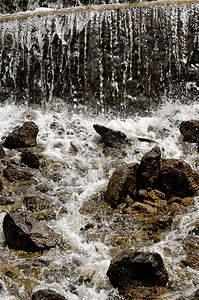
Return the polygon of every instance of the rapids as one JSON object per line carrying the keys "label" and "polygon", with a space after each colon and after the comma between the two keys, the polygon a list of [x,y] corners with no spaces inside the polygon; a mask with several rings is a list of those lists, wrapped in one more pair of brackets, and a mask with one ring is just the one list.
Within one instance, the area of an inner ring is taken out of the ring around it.
{"label": "rapids", "polygon": [[[0,292],[1,299],[29,299],[31,291],[40,287],[51,287],[60,292],[71,300],[82,299],[102,300],[109,299],[123,299],[110,285],[106,274],[114,248],[113,241],[118,235],[113,224],[117,224],[118,212],[110,212],[110,208],[103,201],[101,193],[106,187],[110,176],[117,165],[126,162],[139,162],[141,158],[153,145],[147,142],[141,142],[136,139],[137,136],[147,137],[155,141],[161,147],[163,156],[185,159],[194,169],[198,170],[199,163],[197,150],[195,144],[185,144],[179,131],[179,123],[184,120],[197,117],[199,112],[199,103],[183,104],[165,99],[164,105],[146,116],[126,114],[93,115],[83,111],[75,112],[74,108],[58,100],[49,108],[44,108],[27,105],[19,106],[12,104],[7,104],[0,107],[1,118],[0,123],[1,129],[0,136],[1,140],[14,127],[21,124],[27,120],[33,120],[39,127],[38,143],[46,160],[43,168],[47,167],[47,171],[41,169],[34,174],[38,184],[29,187],[14,197],[21,197],[25,194],[42,193],[37,189],[40,184],[48,187],[47,195],[52,199],[52,205],[56,218],[46,221],[49,226],[55,230],[59,240],[59,246],[43,254],[27,255],[5,248],[2,227],[2,221],[6,211],[9,211],[9,206],[0,213],[1,226],[1,263],[7,263],[20,272],[17,277],[4,274],[5,282]],[[185,215],[180,215],[176,217],[174,228],[163,240],[155,244],[148,238],[142,239],[145,234],[141,229],[135,229],[131,220],[126,226],[126,232],[122,234],[127,238],[131,237],[131,247],[135,249],[145,249],[149,248],[161,254],[169,274],[171,283],[170,291],[160,299],[174,299],[181,294],[190,293],[198,287],[199,272],[188,267],[184,268],[180,263],[185,256],[181,241],[193,227],[199,216],[198,203],[199,197],[196,195],[194,207]],[[99,137],[92,127],[95,122],[123,132],[134,141],[131,146],[126,149],[124,155],[114,156],[104,154],[98,142]],[[7,155],[13,159],[17,159],[17,151],[7,149]],[[12,195],[13,184],[7,194]],[[18,294],[15,298],[12,294]],[[133,229],[138,231],[133,233]],[[13,273],[17,272],[14,268]]]}

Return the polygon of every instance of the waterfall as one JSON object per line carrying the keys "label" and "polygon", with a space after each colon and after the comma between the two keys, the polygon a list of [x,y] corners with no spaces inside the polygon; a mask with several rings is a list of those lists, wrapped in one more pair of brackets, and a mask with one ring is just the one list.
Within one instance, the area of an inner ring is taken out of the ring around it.
{"label": "waterfall", "polygon": [[156,98],[176,89],[176,94],[196,95],[198,80],[193,74],[197,72],[198,58],[198,39],[199,29],[195,21],[199,16],[199,4],[191,4],[173,5],[169,6],[161,5],[153,7],[139,7],[135,6],[118,9],[85,9],[76,12],[70,9],[63,12],[60,10],[45,16],[28,16],[21,14],[10,20],[0,19],[0,37],[1,41],[0,50],[2,59],[0,65],[0,95],[3,100],[12,96],[19,102],[24,99],[30,102],[38,103],[49,101],[54,97],[62,98],[67,102],[75,102],[95,106],[120,105],[124,102],[127,106],[133,104],[140,95]]}
{"label": "waterfall", "polygon": [[[198,230],[199,208],[199,192],[179,211],[179,196],[173,211],[167,206],[164,211],[152,216],[126,213],[123,204],[114,209],[105,201],[104,196],[110,178],[117,166],[130,163],[140,163],[143,156],[156,145],[160,146],[162,158],[172,158],[185,160],[195,171],[199,170],[198,144],[185,142],[179,130],[180,123],[185,120],[198,119],[199,111],[198,95],[199,85],[199,2],[186,0],[164,2],[130,3],[118,0],[53,0],[49,1],[35,0],[2,0],[0,6],[0,139],[2,146],[5,139],[14,128],[28,121],[35,122],[39,129],[36,147],[29,149],[39,156],[39,169],[32,169],[21,162],[23,149],[8,149],[4,147],[5,158],[0,159],[0,248],[1,255],[0,268],[0,300],[31,300],[34,292],[41,289],[51,289],[71,300],[125,300],[111,284],[106,274],[112,257],[126,249],[156,252],[160,253],[169,276],[169,283],[165,288],[150,290],[155,296],[147,299],[173,300],[188,299],[199,287],[198,255],[191,263],[188,259],[196,257],[187,256],[183,242],[185,238]],[[58,242],[55,248],[42,252],[30,253],[14,250],[6,246],[3,225],[4,216],[9,212],[27,214],[44,223],[55,231]],[[98,124],[125,134],[129,142],[120,148],[112,148],[104,146],[92,125]],[[31,182],[20,180],[12,182],[3,176],[3,170],[10,164],[31,174]],[[166,216],[167,211],[173,222],[171,229],[153,231],[153,222],[161,216]],[[24,199],[29,197],[32,201],[28,207]],[[161,200],[162,205],[170,205],[168,200]]]}

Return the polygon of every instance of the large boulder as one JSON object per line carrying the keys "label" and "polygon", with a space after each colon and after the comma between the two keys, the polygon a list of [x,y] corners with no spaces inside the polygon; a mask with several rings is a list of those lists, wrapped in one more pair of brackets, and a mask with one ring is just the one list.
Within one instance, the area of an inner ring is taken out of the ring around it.
{"label": "large boulder", "polygon": [[23,180],[30,180],[32,178],[32,174],[28,172],[24,169],[18,166],[12,165],[14,164],[9,164],[3,171],[3,176],[9,180],[9,181],[14,182],[12,181]]}
{"label": "large boulder", "polygon": [[110,282],[114,287],[119,289],[122,294],[126,289],[142,286],[150,287],[161,286],[165,286],[168,280],[168,275],[163,263],[161,256],[157,253],[145,252],[137,252],[132,250],[128,250],[119,254],[111,261],[107,274],[109,278]]}
{"label": "large boulder", "polygon": [[55,234],[55,232],[43,223],[36,220],[30,217],[24,217],[18,213],[9,213],[5,215],[3,222],[3,230],[5,235],[6,241],[9,247],[16,250],[23,250],[29,252],[34,252],[47,250],[56,245],[57,241]]}
{"label": "large boulder", "polygon": [[32,300],[66,300],[66,298],[65,297],[61,295],[57,292],[51,289],[40,289],[42,290],[38,290],[32,294]]}
{"label": "large boulder", "polygon": [[37,143],[36,139],[39,129],[38,131],[38,126],[33,122],[26,122],[20,127],[18,127],[14,129],[12,133],[9,134],[4,143],[4,146],[7,148],[11,149],[28,147],[32,147],[37,145]]}
{"label": "large boulder", "polygon": [[180,125],[180,131],[183,136],[184,136],[185,141],[194,142],[198,142],[199,140],[199,120],[190,120],[188,121],[183,121]]}
{"label": "large boulder", "polygon": [[139,164],[137,163],[131,163],[133,164],[129,164],[121,166],[117,168],[116,169],[109,181],[108,185],[107,190],[105,193],[105,200],[109,203],[110,203],[113,208],[115,208],[121,203],[125,201],[127,195],[133,196],[132,195],[133,193],[136,188],[137,182],[137,172]]}
{"label": "large boulder", "polygon": [[152,189],[156,187],[157,186],[157,182],[159,178],[160,172],[160,164],[161,154],[160,147],[156,146],[152,149],[142,157],[139,168],[138,173],[138,177],[137,181],[138,183],[138,187],[141,189]]}
{"label": "large boulder", "polygon": [[167,198],[172,197],[179,197],[183,198],[191,196],[193,196],[195,192],[199,189],[199,173],[198,173],[192,169],[190,165],[184,161],[177,159],[161,159],[161,173],[159,178],[159,182],[160,186],[158,186],[158,190],[159,189],[165,193]]}
{"label": "large boulder", "polygon": [[101,135],[101,141],[105,146],[110,147],[116,148],[121,146],[121,145],[129,143],[129,140],[125,134],[119,131],[116,131],[107,127],[96,124],[93,125],[93,126],[96,132],[100,135]]}

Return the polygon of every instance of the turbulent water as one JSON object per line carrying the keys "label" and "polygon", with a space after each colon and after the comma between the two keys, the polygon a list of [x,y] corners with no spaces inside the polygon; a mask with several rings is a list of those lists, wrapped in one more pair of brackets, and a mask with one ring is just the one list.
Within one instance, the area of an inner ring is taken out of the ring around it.
{"label": "turbulent water", "polygon": [[[125,162],[139,162],[144,153],[153,148],[153,143],[141,142],[136,139],[137,136],[147,137],[155,141],[161,147],[163,156],[170,158],[180,158],[186,160],[197,171],[199,164],[197,149],[195,144],[185,144],[179,131],[179,123],[184,120],[199,117],[199,103],[183,105],[178,102],[173,103],[165,99],[165,104],[156,111],[151,111],[150,115],[144,117],[136,115],[94,115],[83,112],[76,112],[68,106],[60,101],[55,102],[53,108],[36,108],[29,106],[18,106],[11,104],[0,106],[0,123],[1,129],[0,136],[1,140],[16,126],[27,120],[32,120],[39,126],[38,145],[42,149],[41,153],[47,162],[35,173],[38,183],[34,186],[29,186],[26,191],[22,191],[16,198],[35,193],[42,194],[37,189],[39,185],[48,186],[46,194],[51,200],[56,219],[45,221],[56,232],[59,242],[57,247],[41,255],[24,255],[17,251],[12,251],[4,246],[4,236],[1,228],[1,263],[7,263],[20,270],[17,279],[14,275],[16,271],[11,269],[12,276],[4,273],[0,295],[0,299],[29,299],[31,291],[41,287],[50,287],[66,296],[71,300],[82,299],[96,300],[115,299],[122,299],[109,283],[106,274],[114,247],[113,241],[118,234],[113,227],[119,215],[110,212],[101,199],[100,192],[104,190],[115,167]],[[133,249],[149,249],[159,252],[162,256],[171,282],[170,292],[157,299],[174,299],[178,296],[188,294],[198,288],[199,272],[188,267],[184,267],[179,263],[186,257],[182,244],[182,240],[194,226],[199,216],[198,203],[199,197],[195,196],[195,206],[185,215],[176,217],[174,229],[160,242],[154,244],[151,240],[139,241],[138,231],[136,239],[132,244]],[[99,143],[99,137],[92,127],[94,123],[100,124],[123,131],[133,142],[131,146],[125,149],[125,155],[105,155]],[[16,160],[18,156],[17,151],[7,150],[7,155]],[[128,238],[132,228],[127,224],[126,238]],[[4,209],[0,215],[2,229],[2,221],[5,214]],[[9,205],[5,210],[9,211]]]}

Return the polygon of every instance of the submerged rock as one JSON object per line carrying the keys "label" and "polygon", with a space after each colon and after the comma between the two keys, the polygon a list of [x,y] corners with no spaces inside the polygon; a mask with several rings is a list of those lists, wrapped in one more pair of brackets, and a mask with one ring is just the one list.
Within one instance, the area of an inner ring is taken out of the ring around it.
{"label": "submerged rock", "polygon": [[30,180],[32,178],[32,174],[28,172],[22,168],[21,167],[10,164],[3,170],[3,176],[9,180],[9,181],[14,182],[12,181],[23,180]]}
{"label": "submerged rock", "polygon": [[199,237],[197,236],[187,236],[183,241],[183,246],[186,252],[187,256],[184,262],[182,263],[186,266],[188,266],[193,268],[197,270],[199,270]]}
{"label": "submerged rock", "polygon": [[21,158],[22,163],[24,163],[25,164],[31,168],[39,168],[40,164],[39,159],[40,161],[40,156],[29,149],[25,149],[22,153]]}
{"label": "submerged rock", "polygon": [[126,290],[136,287],[143,286],[147,287],[162,286],[166,286],[168,279],[168,275],[163,263],[161,256],[157,253],[145,252],[137,252],[132,250],[128,250],[119,254],[111,261],[107,274],[109,278],[110,282],[114,287],[119,289],[121,293],[126,293]]}
{"label": "submerged rock", "polygon": [[43,289],[39,290],[33,293],[32,298],[32,300],[68,300],[63,296],[61,295],[57,292],[51,289]]}
{"label": "submerged rock", "polygon": [[34,252],[47,250],[56,245],[57,241],[55,234],[55,232],[43,223],[36,220],[30,217],[24,217],[18,213],[9,213],[4,217],[3,224],[3,229],[8,246],[16,250],[23,250],[29,252]]}
{"label": "submerged rock", "polygon": [[199,120],[190,120],[188,121],[183,121],[180,125],[180,131],[183,136],[184,136],[185,141],[194,142],[198,142],[199,140]]}
{"label": "submerged rock", "polygon": [[4,146],[7,148],[11,149],[29,147],[33,147],[37,145],[37,143],[36,138],[39,130],[37,125],[33,122],[26,122],[20,127],[18,127],[14,129],[12,133],[9,134],[4,143]]}
{"label": "submerged rock", "polygon": [[121,203],[125,201],[127,194],[131,196],[136,188],[137,182],[137,172],[139,164],[135,163],[133,164],[129,164],[118,167],[113,174],[109,182],[105,196],[106,201],[111,204],[112,207],[115,208]]}
{"label": "submerged rock", "polygon": [[139,188],[142,189],[151,189],[156,187],[157,186],[157,182],[159,178],[160,172],[160,164],[161,154],[160,147],[156,146],[152,149],[142,157],[138,172],[138,180],[137,178]]}
{"label": "submerged rock", "polygon": [[115,148],[119,147],[123,144],[128,144],[129,142],[129,140],[125,134],[119,131],[116,131],[107,127],[96,124],[93,125],[93,126],[96,132],[100,135],[101,135],[102,139],[101,141],[103,142],[106,147],[111,147]]}

